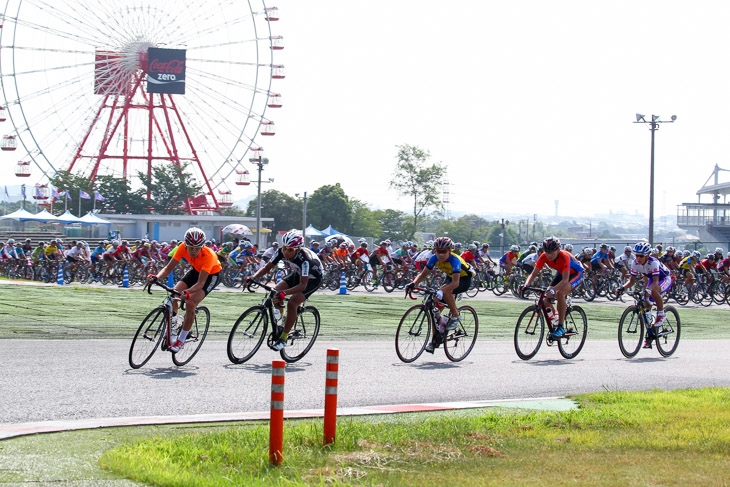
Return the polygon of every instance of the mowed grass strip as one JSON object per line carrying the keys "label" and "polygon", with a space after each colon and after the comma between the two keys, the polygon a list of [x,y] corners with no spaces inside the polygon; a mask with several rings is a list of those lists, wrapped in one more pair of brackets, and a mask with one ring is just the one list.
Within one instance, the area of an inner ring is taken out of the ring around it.
{"label": "mowed grass strip", "polygon": [[[158,287],[151,296],[139,288],[123,289],[111,287],[97,288],[67,286],[61,287],[35,287],[4,284],[0,286],[0,338],[79,339],[106,338],[131,339],[140,323],[147,313],[162,302],[166,294]],[[401,317],[409,307],[420,302],[403,298],[402,291],[386,296],[360,296],[317,293],[309,301],[320,310],[322,322],[320,340],[392,340]],[[479,313],[479,339],[511,340],[519,313],[533,301],[508,299],[490,301],[463,299],[460,304],[470,304]],[[211,323],[209,335],[210,339],[225,339],[236,320],[246,308],[261,303],[264,294],[243,292],[213,292],[202,303],[211,310]],[[686,309],[678,307],[683,327],[681,339],[730,338],[730,322],[726,318],[727,310],[714,307],[703,309]],[[576,302],[585,309],[588,319],[588,339],[616,340],[618,322],[625,306]]]}
{"label": "mowed grass strip", "polygon": [[713,388],[683,391],[605,392],[578,396],[579,409],[565,412],[454,412],[446,414],[418,414],[384,418],[340,419],[335,447],[321,448],[322,421],[286,422],[283,465],[274,468],[268,464],[268,429],[267,425],[242,426],[170,437],[153,437],[107,451],[100,460],[101,467],[134,480],[163,486],[282,485],[409,485],[429,486],[458,485],[663,485],[727,485],[730,474],[730,389]]}

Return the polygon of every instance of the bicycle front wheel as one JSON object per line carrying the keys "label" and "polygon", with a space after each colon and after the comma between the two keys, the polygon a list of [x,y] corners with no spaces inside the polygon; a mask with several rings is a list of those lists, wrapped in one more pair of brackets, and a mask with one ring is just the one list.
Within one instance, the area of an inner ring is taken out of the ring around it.
{"label": "bicycle front wheel", "polygon": [[[189,331],[183,346],[179,351],[172,354],[173,363],[178,366],[184,365],[190,362],[200,349],[206,337],[209,328],[210,314],[208,308],[203,306],[196,308],[196,313],[192,327]],[[180,336],[181,329],[176,331],[176,336]]]}
{"label": "bicycle front wheel", "polygon": [[227,353],[230,361],[235,364],[243,363],[252,358],[262,344],[267,332],[268,318],[266,310],[263,306],[259,305],[250,308],[241,315],[234,325],[229,335],[227,346]]}
{"label": "bicycle front wheel", "polygon": [[671,355],[675,352],[679,342],[681,329],[680,320],[678,313],[674,307],[670,306],[665,308],[666,318],[661,328],[656,330],[657,336],[656,340],[657,349],[662,356],[667,357]]}
{"label": "bicycle front wheel", "polygon": [[129,363],[132,368],[137,369],[141,367],[148,362],[156,350],[163,337],[166,327],[166,309],[161,306],[151,311],[143,320],[136,333],[131,345],[129,355]]}
{"label": "bicycle front wheel", "polygon": [[394,275],[391,271],[386,271],[383,275],[382,280],[382,284],[385,291],[389,293],[392,293],[396,285],[396,280]]}
{"label": "bicycle front wheel", "polygon": [[299,360],[307,354],[314,344],[318,335],[320,327],[320,316],[318,310],[312,306],[307,306],[298,312],[296,322],[288,335],[286,347],[280,351],[280,356],[287,362],[295,362]]}
{"label": "bicycle front wheel", "polygon": [[529,360],[536,354],[541,345],[544,333],[545,325],[544,318],[537,305],[531,305],[522,312],[515,327],[514,340],[515,350],[518,356],[523,360]]}
{"label": "bicycle front wheel", "polygon": [[478,319],[476,311],[470,306],[463,306],[459,308],[460,316],[460,321],[456,329],[449,331],[445,339],[444,348],[445,353],[448,359],[454,362],[460,361],[467,357],[473,348],[477,338],[478,332]]}
{"label": "bicycle front wheel", "polygon": [[396,354],[402,362],[409,363],[415,361],[423,352],[430,338],[432,325],[429,312],[423,304],[413,306],[407,310],[401,319],[396,332],[395,343]]}
{"label": "bicycle front wheel", "polygon": [[362,279],[362,283],[365,288],[368,292],[373,292],[376,288],[378,283],[374,282],[375,277],[372,271],[368,271],[364,276]]}
{"label": "bicycle front wheel", "polygon": [[586,339],[587,331],[587,319],[584,310],[579,306],[571,306],[566,314],[564,321],[564,335],[558,339],[558,346],[560,354],[567,359],[571,359],[577,356],[581,351]]}
{"label": "bicycle front wheel", "polygon": [[623,355],[628,358],[634,357],[638,352],[641,346],[644,333],[644,327],[640,313],[642,311],[636,306],[633,305],[626,308],[621,317],[618,329],[618,340],[620,349]]}

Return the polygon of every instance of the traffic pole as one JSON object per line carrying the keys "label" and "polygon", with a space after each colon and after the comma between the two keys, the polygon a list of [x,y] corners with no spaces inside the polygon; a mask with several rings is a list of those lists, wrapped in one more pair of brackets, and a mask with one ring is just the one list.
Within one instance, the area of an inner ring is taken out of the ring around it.
{"label": "traffic pole", "polygon": [[62,263],[59,263],[58,271],[57,276],[57,285],[59,285],[63,286],[64,284],[63,265]]}
{"label": "traffic pole", "polygon": [[283,459],[283,435],[284,401],[285,363],[283,360],[273,360],[272,365],[271,398],[270,421],[270,440],[269,453],[270,463],[274,465],[279,465]]}
{"label": "traffic pole", "polygon": [[339,294],[342,295],[347,295],[346,278],[344,270],[341,274],[340,287]]}
{"label": "traffic pole", "polygon": [[125,267],[123,275],[123,280],[122,287],[127,288],[129,287],[129,279],[128,268],[125,264]]}
{"label": "traffic pole", "polygon": [[172,288],[172,286],[173,288],[175,283],[174,280],[173,273],[171,272],[168,276],[167,286]]}
{"label": "traffic pole", "polygon": [[323,443],[326,446],[334,443],[336,438],[337,406],[338,373],[339,367],[339,349],[327,349],[326,366],[326,376],[325,397]]}

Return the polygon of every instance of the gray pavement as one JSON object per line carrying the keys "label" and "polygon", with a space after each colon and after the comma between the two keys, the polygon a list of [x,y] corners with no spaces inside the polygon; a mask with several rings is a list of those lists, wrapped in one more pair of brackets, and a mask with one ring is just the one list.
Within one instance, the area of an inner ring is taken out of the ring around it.
{"label": "gray pavement", "polygon": [[[393,342],[317,342],[309,355],[299,363],[288,365],[286,379],[286,410],[322,408],[324,402],[325,356],[327,347],[340,348],[339,406],[344,407],[460,401],[477,401],[555,396],[594,391],[694,388],[708,386],[730,386],[730,362],[727,358],[730,340],[684,340],[674,356],[664,359],[654,350],[641,351],[636,358],[629,360],[622,356],[615,341],[593,341],[589,339],[579,357],[573,360],[563,360],[556,348],[543,346],[533,360],[525,362],[516,357],[512,342],[479,340],[470,356],[462,363],[450,363],[440,349],[433,355],[425,354],[412,364],[403,364],[396,357]],[[158,351],[148,364],[138,370],[129,369],[127,359],[129,340],[44,341],[38,340],[3,340],[0,361],[4,373],[0,406],[0,425],[45,421],[138,416],[158,416],[266,411],[270,404],[270,363],[280,356],[263,347],[250,363],[235,366],[227,361],[224,341],[208,341],[189,365],[179,368],[172,364],[169,354]]]}

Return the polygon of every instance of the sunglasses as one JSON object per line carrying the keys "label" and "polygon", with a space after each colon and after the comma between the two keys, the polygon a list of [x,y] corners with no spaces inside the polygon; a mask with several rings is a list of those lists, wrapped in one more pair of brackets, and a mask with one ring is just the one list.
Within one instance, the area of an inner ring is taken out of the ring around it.
{"label": "sunglasses", "polygon": [[440,254],[445,253],[450,253],[450,249],[436,249],[435,252]]}

